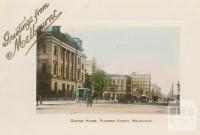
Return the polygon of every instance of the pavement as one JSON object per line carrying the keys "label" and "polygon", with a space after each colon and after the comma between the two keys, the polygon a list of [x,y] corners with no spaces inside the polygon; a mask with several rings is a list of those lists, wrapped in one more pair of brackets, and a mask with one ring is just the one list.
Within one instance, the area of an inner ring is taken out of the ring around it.
{"label": "pavement", "polygon": [[[86,114],[90,113],[95,114],[128,114],[153,114],[168,114],[168,109],[169,107],[165,105],[161,105],[157,104],[156,105],[152,104],[122,104],[114,102],[106,102],[102,101],[94,102],[92,106],[93,107],[87,107],[87,106],[85,101],[81,101],[83,102],[77,104],[76,101],[43,101],[43,104],[38,106],[37,107],[37,113],[42,114],[56,113],[75,114],[77,113]],[[177,112],[178,106],[171,106],[170,109],[171,109],[171,113],[174,112],[175,114],[176,110]]]}

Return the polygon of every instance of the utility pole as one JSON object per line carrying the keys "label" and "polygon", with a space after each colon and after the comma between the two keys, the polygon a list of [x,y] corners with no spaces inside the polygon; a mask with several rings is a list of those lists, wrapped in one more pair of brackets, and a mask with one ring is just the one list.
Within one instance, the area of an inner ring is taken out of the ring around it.
{"label": "utility pole", "polygon": [[171,95],[173,99],[174,94],[173,85],[173,84],[172,82],[172,95]]}
{"label": "utility pole", "polygon": [[177,87],[177,102],[180,102],[180,84],[178,80]]}
{"label": "utility pole", "polygon": [[177,89],[177,95],[181,94],[180,93],[180,84],[178,80],[177,87],[178,91]]}

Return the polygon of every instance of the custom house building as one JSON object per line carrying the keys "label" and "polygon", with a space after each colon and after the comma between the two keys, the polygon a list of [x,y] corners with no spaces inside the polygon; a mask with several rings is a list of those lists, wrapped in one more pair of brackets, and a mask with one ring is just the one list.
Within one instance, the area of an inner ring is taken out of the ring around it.
{"label": "custom house building", "polygon": [[39,32],[37,38],[38,38],[37,43],[37,94],[43,95],[45,97],[54,97],[59,94],[60,92],[63,97],[73,99],[75,91],[77,88],[82,87],[85,81],[85,61],[86,57],[83,53],[82,42],[83,41],[78,38],[72,38],[69,34],[60,32],[60,26],[51,26],[46,29],[46,30]]}

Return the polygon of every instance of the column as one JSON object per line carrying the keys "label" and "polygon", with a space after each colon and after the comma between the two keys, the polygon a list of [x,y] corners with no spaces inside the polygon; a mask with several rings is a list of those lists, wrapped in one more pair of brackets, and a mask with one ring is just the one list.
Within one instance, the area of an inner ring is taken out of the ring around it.
{"label": "column", "polygon": [[70,77],[73,81],[73,52],[71,52],[70,59],[71,63],[70,61],[71,64],[70,65]]}
{"label": "column", "polygon": [[76,76],[75,78],[76,72],[76,63],[74,62],[76,62],[75,58],[76,56],[75,55],[77,54],[73,53],[73,80],[75,80]]}
{"label": "column", "polygon": [[66,66],[67,68],[66,61],[66,57],[67,51],[66,53],[67,50],[65,48],[64,53],[64,57],[63,61],[64,65],[63,69],[64,71],[64,78],[66,78]]}
{"label": "column", "polygon": [[57,73],[60,78],[60,65],[61,67],[60,58],[60,46],[57,46],[57,63],[58,61],[57,69]]}
{"label": "column", "polygon": [[66,70],[66,78],[69,79],[69,64],[70,66],[69,61],[69,50],[67,50],[66,54],[67,52],[67,60],[66,65],[67,63]]}
{"label": "column", "polygon": [[71,53],[72,52],[68,51],[68,78],[71,79],[70,71],[71,69]]}
{"label": "column", "polygon": [[76,55],[77,54],[73,53],[73,79],[76,80]]}

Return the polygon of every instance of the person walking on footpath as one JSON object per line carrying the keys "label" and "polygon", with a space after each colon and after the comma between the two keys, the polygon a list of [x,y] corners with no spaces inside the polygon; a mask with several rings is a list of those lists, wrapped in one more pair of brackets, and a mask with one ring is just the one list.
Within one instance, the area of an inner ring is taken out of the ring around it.
{"label": "person walking on footpath", "polygon": [[42,96],[40,96],[40,105],[42,105]]}
{"label": "person walking on footpath", "polygon": [[79,98],[77,96],[76,101],[78,105],[79,102]]}
{"label": "person walking on footpath", "polygon": [[88,106],[92,107],[93,101],[93,100],[91,93],[88,97],[87,102],[87,107],[90,107]]}
{"label": "person walking on footpath", "polygon": [[39,96],[37,94],[36,99],[36,106],[40,105],[39,104]]}

